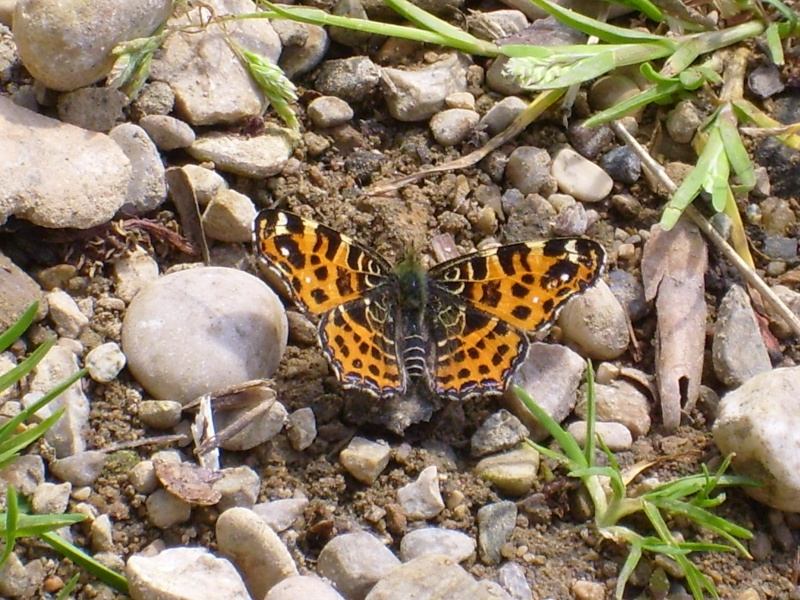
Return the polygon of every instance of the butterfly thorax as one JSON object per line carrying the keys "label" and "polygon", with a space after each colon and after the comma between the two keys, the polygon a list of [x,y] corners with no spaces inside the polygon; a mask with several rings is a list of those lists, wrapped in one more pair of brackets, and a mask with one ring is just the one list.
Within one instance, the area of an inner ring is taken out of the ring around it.
{"label": "butterfly thorax", "polygon": [[427,273],[415,256],[411,255],[399,263],[395,269],[398,283],[398,303],[400,326],[398,330],[399,337],[398,342],[407,374],[411,380],[417,380],[424,377],[428,373],[427,365],[426,346],[429,335],[426,325],[426,312],[429,296],[429,278]]}

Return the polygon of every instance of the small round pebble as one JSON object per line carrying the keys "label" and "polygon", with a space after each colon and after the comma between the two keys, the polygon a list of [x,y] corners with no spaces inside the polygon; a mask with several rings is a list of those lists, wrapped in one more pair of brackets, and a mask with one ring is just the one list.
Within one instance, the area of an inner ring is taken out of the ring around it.
{"label": "small round pebble", "polygon": [[475,467],[475,473],[496,486],[502,493],[516,497],[521,496],[529,492],[538,478],[540,457],[538,452],[534,449],[526,446],[519,449],[483,458]]}
{"label": "small round pebble", "polygon": [[352,108],[346,101],[334,96],[322,96],[313,100],[308,106],[308,116],[316,127],[323,128],[327,128],[345,124],[353,119],[354,113]]}
{"label": "small round pebble", "polygon": [[164,489],[159,489],[149,495],[146,501],[147,514],[151,522],[157,527],[163,529],[168,529],[176,525],[187,522],[191,515],[191,505],[175,496]]}
{"label": "small round pebble", "polygon": [[252,508],[257,499],[261,481],[257,473],[249,467],[243,466],[227,468],[220,470],[221,478],[213,483],[213,489],[221,493],[221,497],[217,505],[221,511],[236,507]]}
{"label": "small round pebble", "polygon": [[70,295],[63,291],[59,290],[54,290],[46,295],[50,315],[55,324],[56,331],[58,335],[70,338],[77,338],[89,322],[88,318],[83,314],[75,301]]}
{"label": "small round pebble", "polygon": [[164,151],[168,151],[191,146],[194,142],[196,138],[194,130],[185,122],[167,115],[148,115],[141,118],[139,124],[145,131],[160,150]]}
{"label": "small round pebble", "polygon": [[[630,449],[632,445],[632,436],[630,431],[623,425],[619,423],[609,422],[596,422],[595,427],[596,435],[600,436],[607,447],[613,451],[621,451]],[[577,421],[569,425],[567,429],[568,433],[582,446],[586,443],[587,423],[584,421]]]}
{"label": "small round pebble", "polygon": [[182,406],[179,402],[167,400],[150,400],[148,401],[141,401],[138,405],[138,417],[145,425],[158,429],[170,429],[176,426],[180,421],[182,413]]}
{"label": "small round pebble", "polygon": [[600,280],[597,285],[590,289],[584,294],[570,301],[564,308],[557,321],[565,337],[578,347],[583,355],[596,360],[610,360],[618,357],[625,352],[630,341],[630,335],[624,309],[604,281]]}
{"label": "small round pebble", "polygon": [[88,370],[90,377],[95,381],[102,383],[107,383],[115,379],[126,363],[126,359],[118,344],[114,342],[107,342],[91,350],[87,355],[85,359],[85,365]]}
{"label": "small round pebble", "polygon": [[426,554],[435,553],[451,557],[456,563],[468,559],[476,550],[476,540],[461,532],[435,527],[429,527],[415,530],[408,533],[403,537],[400,547],[400,557],[403,563]]}
{"label": "small round pebble", "polygon": [[204,267],[176,272],[163,277],[136,296],[126,313],[122,329],[122,347],[128,359],[131,373],[154,397],[188,402],[201,395],[250,380],[269,377],[276,370],[286,344],[287,326],[283,305],[273,291],[259,279],[238,270],[218,267]]}
{"label": "small round pebble", "polygon": [[37,487],[31,499],[31,508],[34,514],[61,514],[66,512],[72,487],[70,483],[55,484],[44,482]]}
{"label": "small round pebble", "polygon": [[70,482],[73,486],[78,487],[90,485],[97,479],[105,464],[106,456],[105,452],[95,450],[83,452],[77,454],[53,461],[50,465],[50,469],[53,474],[61,480]]}
{"label": "small round pebble", "polygon": [[468,109],[458,108],[452,108],[436,113],[431,119],[429,125],[434,138],[441,146],[452,146],[464,142],[468,137],[478,123],[480,118],[477,112]]}
{"label": "small round pebble", "polygon": [[159,483],[152,460],[146,460],[138,463],[130,470],[128,477],[131,484],[137,493],[142,494],[151,494],[158,488]]}
{"label": "small round pebble", "polygon": [[325,600],[346,600],[336,590],[327,583],[321,579],[313,576],[305,575],[299,575],[287,578],[280,582],[269,591],[264,600],[293,600],[304,599]]}
{"label": "small round pebble", "polygon": [[374,536],[365,532],[343,534],[333,538],[320,552],[317,564],[318,573],[331,581],[346,598],[364,598],[372,587],[388,573],[400,565],[399,559]]}
{"label": "small round pebble", "polygon": [[444,600],[467,599],[486,600],[490,597],[472,577],[469,573],[457,564],[449,557],[437,554],[425,554],[394,569],[375,586],[365,600],[406,600],[414,598],[424,598],[428,600]]}
{"label": "small round pebble", "polygon": [[611,191],[613,187],[613,181],[609,175],[594,163],[586,159],[576,152],[568,148],[562,148],[552,161],[551,174],[555,179],[561,191],[571,195],[582,202],[597,202],[603,200]]}
{"label": "small round pebble", "polygon": [[230,189],[222,189],[214,196],[208,204],[202,216],[203,230],[209,238],[220,241],[234,243],[246,243],[251,241],[253,224],[257,211],[251,199],[245,195]]}
{"label": "small round pebble", "polygon": [[301,517],[309,503],[308,499],[304,498],[288,498],[257,504],[253,506],[252,510],[262,518],[274,531],[279,532],[284,531],[293,525],[297,519]]}

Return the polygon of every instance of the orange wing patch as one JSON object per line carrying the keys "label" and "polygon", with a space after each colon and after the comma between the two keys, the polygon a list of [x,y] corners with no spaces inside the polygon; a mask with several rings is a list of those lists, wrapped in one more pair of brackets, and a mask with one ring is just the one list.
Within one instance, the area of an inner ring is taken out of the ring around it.
{"label": "orange wing patch", "polygon": [[467,302],[476,308],[524,330],[535,331],[552,322],[568,299],[594,285],[599,278],[604,264],[605,253],[600,245],[593,241],[580,238],[557,238],[552,240],[520,243],[491,248],[437,265],[431,271],[431,276],[441,288]]}
{"label": "orange wing patch", "polygon": [[258,254],[272,273],[278,277],[286,291],[300,308],[316,314],[322,313],[346,302],[361,298],[368,290],[381,284],[392,268],[381,258],[371,254],[347,237],[329,228],[291,213],[267,210],[259,213],[255,222],[255,243]]}

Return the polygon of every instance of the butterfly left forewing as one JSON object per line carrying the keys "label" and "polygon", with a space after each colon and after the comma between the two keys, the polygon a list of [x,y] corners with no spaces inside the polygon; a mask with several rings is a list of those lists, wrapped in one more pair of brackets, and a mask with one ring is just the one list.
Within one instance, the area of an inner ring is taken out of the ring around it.
{"label": "butterfly left forewing", "polygon": [[594,285],[600,277],[605,261],[605,252],[599,243],[583,238],[556,238],[548,240],[512,244],[484,250],[439,264],[431,270],[431,277],[439,288],[457,296],[474,307],[524,330],[535,331],[552,322],[567,300]]}
{"label": "butterfly left forewing", "polygon": [[258,256],[267,266],[271,273],[277,276],[288,293],[299,307],[306,311],[319,314],[350,301],[360,298],[370,290],[385,283],[390,275],[390,266],[379,256],[358,245],[348,237],[322,225],[289,212],[278,210],[263,210],[257,215],[254,225],[254,243]]}

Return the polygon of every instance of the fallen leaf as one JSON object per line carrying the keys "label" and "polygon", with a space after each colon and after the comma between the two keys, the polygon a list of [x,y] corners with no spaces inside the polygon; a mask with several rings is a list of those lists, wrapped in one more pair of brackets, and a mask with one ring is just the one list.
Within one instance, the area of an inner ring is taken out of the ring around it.
{"label": "fallen leaf", "polygon": [[707,250],[705,242],[696,226],[682,218],[675,227],[666,232],[657,225],[651,229],[651,236],[644,247],[641,270],[647,301],[655,300],[657,327],[655,342],[656,362],[656,376],[664,426],[667,431],[675,431],[680,423],[682,406],[689,410],[698,399],[701,380],[706,333],[707,308],[705,302],[704,278],[707,267]]}

